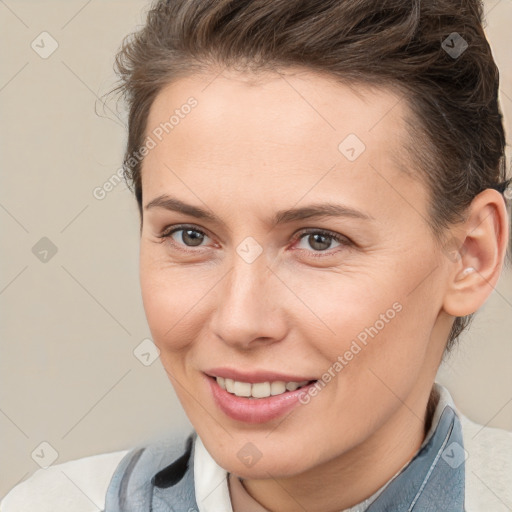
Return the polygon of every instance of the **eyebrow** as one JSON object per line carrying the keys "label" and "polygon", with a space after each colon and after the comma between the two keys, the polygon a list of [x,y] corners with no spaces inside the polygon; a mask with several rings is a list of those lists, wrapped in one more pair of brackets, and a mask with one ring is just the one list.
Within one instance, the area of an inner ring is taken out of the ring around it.
{"label": "eyebrow", "polygon": [[[341,204],[325,202],[327,203],[315,203],[303,207],[281,210],[275,213],[269,223],[272,227],[282,224],[305,219],[332,217],[346,217],[365,220],[376,220],[371,215]],[[145,207],[146,210],[153,208],[162,208],[170,211],[174,211],[201,219],[208,220],[215,223],[224,224],[222,220],[210,211],[198,206],[188,204],[176,198],[166,195],[161,195],[150,201]]]}

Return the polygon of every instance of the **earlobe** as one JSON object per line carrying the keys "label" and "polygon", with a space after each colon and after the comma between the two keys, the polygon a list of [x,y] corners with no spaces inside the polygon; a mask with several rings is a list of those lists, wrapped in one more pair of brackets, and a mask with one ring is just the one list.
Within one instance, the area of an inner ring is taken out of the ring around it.
{"label": "earlobe", "polygon": [[453,250],[448,257],[448,282],[443,304],[443,309],[449,314],[455,316],[465,316],[475,312],[483,305],[494,288],[500,276],[508,241],[508,218],[505,202],[501,194],[494,189],[486,189],[475,197],[470,206],[466,220],[455,228],[456,236],[452,235],[451,240],[462,240],[457,249],[457,257],[453,257]]}

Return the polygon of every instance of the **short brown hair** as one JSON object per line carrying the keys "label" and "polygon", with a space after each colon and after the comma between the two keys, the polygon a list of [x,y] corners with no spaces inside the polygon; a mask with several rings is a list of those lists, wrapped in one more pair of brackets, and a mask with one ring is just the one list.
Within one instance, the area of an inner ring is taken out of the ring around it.
{"label": "short brown hair", "polygon": [[[419,165],[421,177],[430,191],[430,216],[428,221],[438,240],[442,238],[443,228],[462,220],[473,198],[486,188],[494,188],[503,193],[506,187],[505,138],[501,114],[498,102],[499,74],[482,26],[483,8],[481,2],[473,0],[158,0],[150,7],[144,27],[126,37],[116,58],[115,68],[121,83],[113,90],[122,92],[129,108],[128,139],[124,162],[125,176],[137,199],[142,223],[141,162],[130,158],[143,144],[149,110],[156,96],[164,86],[181,77],[219,67],[256,71],[284,69],[297,66],[328,74],[346,83],[363,83],[395,89],[403,94],[413,115],[409,122],[410,138],[407,144],[408,154]],[[449,336],[446,352],[450,351],[455,341],[471,320],[470,316],[456,318]],[[450,52],[457,42],[458,52]]]}

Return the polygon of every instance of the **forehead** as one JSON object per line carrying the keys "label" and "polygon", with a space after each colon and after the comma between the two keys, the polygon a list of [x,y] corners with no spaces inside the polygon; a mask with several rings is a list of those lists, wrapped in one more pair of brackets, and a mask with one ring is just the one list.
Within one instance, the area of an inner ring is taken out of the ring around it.
{"label": "forehead", "polygon": [[[293,185],[289,178],[311,178],[311,185],[334,167],[341,170],[346,180],[358,180],[360,184],[375,177],[375,172],[386,172],[389,178],[398,177],[401,168],[409,165],[404,143],[408,140],[405,119],[409,112],[406,102],[399,93],[383,88],[342,84],[329,77],[298,69],[280,73],[245,73],[229,71],[199,74],[177,80],[161,90],[151,106],[146,127],[146,136],[154,138],[156,145],[144,159],[142,174],[143,187],[162,185],[157,169],[162,170],[162,165],[183,171],[192,182],[200,175],[205,184],[211,180],[227,186],[235,180],[255,179],[256,174],[264,185],[282,187]],[[190,104],[190,98],[194,99],[195,107],[183,107]]]}
{"label": "forehead", "polygon": [[[201,117],[201,125],[208,129],[208,121],[230,123],[233,129],[250,121],[260,130],[265,128],[267,133],[271,133],[272,127],[276,127],[275,137],[278,141],[285,135],[278,129],[285,124],[294,129],[299,122],[305,128],[318,126],[323,134],[327,127],[341,135],[343,131],[352,130],[363,135],[372,131],[388,133],[387,128],[392,125],[395,131],[399,128],[404,115],[408,111],[402,93],[387,87],[372,86],[366,83],[343,83],[331,76],[294,68],[285,71],[252,73],[223,70],[216,74],[207,72],[179,79],[165,86],[156,97],[151,107],[146,130],[168,119],[170,114],[182,107],[191,96],[197,99],[199,108],[194,109],[193,118]],[[294,135],[299,130],[293,130]]]}

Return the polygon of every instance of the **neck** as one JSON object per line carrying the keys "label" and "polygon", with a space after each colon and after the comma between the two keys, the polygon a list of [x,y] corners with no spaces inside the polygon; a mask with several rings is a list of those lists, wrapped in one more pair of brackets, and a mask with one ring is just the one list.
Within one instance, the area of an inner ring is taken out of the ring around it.
{"label": "neck", "polygon": [[319,466],[300,474],[285,478],[243,480],[244,487],[253,498],[270,511],[289,512],[304,510],[311,512],[335,512],[352,507],[370,497],[385,484],[411,460],[420,448],[430,426],[438,397],[429,389],[425,392],[410,395],[405,403],[400,406],[387,422],[362,443],[349,451]]}

